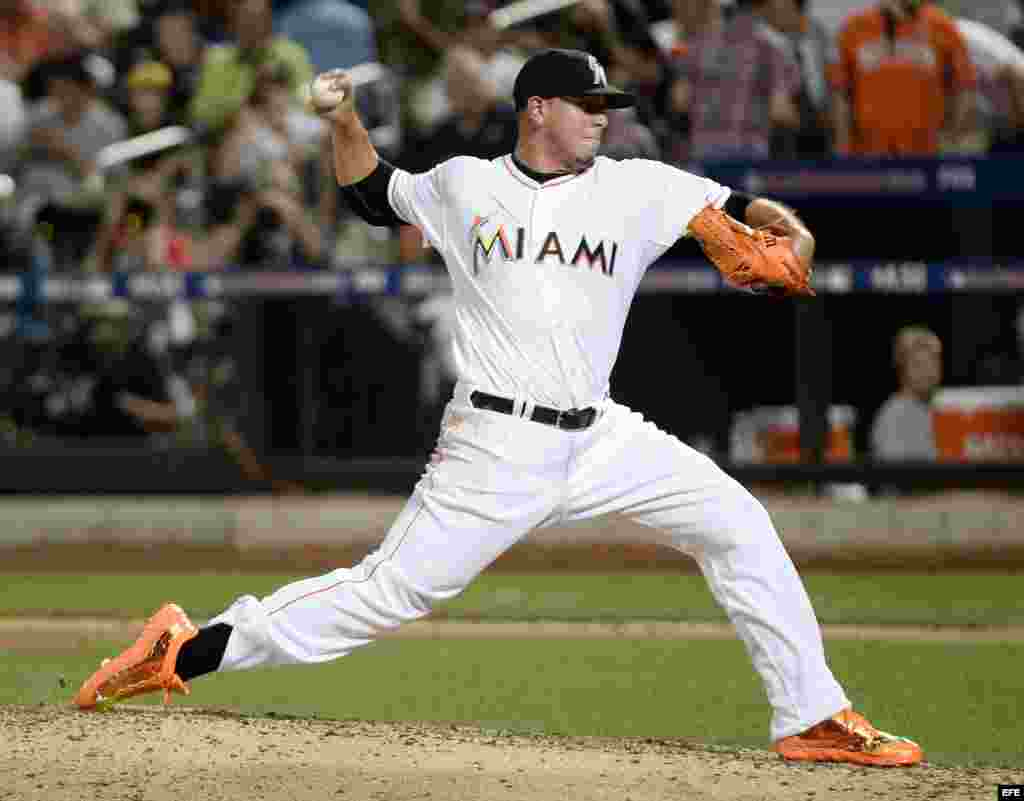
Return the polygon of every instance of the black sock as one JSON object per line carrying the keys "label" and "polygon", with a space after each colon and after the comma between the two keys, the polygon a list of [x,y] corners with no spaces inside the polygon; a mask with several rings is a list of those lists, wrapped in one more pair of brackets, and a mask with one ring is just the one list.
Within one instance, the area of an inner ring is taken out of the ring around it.
{"label": "black sock", "polygon": [[182,645],[176,660],[176,672],[181,679],[185,681],[217,670],[225,652],[232,628],[229,624],[220,623],[201,628],[196,636]]}

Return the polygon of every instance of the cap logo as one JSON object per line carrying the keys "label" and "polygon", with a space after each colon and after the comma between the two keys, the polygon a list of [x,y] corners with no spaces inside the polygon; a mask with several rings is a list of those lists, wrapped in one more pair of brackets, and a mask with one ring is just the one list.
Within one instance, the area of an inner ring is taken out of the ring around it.
{"label": "cap logo", "polygon": [[607,80],[604,68],[602,66],[593,55],[587,54],[587,63],[593,75],[594,81],[594,86],[605,88],[607,87]]}

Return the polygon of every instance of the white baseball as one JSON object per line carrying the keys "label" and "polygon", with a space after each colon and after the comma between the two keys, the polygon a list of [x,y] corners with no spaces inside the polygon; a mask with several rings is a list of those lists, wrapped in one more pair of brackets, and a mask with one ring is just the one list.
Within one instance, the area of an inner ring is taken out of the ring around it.
{"label": "white baseball", "polygon": [[333,70],[316,76],[310,85],[310,99],[313,106],[316,110],[324,112],[332,110],[338,106],[345,100],[346,94],[344,88],[340,86],[340,78],[345,75],[343,70]]}

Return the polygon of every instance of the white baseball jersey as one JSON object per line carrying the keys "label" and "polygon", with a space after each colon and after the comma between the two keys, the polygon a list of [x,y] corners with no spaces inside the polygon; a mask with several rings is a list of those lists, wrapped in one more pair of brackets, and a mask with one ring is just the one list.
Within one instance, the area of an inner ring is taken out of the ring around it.
{"label": "white baseball jersey", "polygon": [[717,183],[659,162],[639,159],[615,161],[600,156],[588,171],[539,184],[518,169],[510,155],[491,160],[457,156],[420,175],[396,169],[389,183],[389,201],[400,218],[418,227],[445,261],[452,280],[456,303],[454,350],[459,379],[499,395],[528,398],[535,403],[566,409],[590,406],[606,396],[630,304],[646,268],[686,233],[692,217],[709,204],[721,209],[731,191]]}

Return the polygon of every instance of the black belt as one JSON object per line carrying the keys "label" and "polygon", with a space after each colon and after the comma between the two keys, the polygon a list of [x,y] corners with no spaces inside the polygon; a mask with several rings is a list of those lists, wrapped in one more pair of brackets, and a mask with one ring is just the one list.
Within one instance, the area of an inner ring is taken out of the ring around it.
{"label": "black belt", "polygon": [[[581,430],[589,428],[597,418],[597,409],[590,407],[582,409],[559,410],[552,408],[540,406],[535,406],[529,419],[533,421],[557,427],[564,430]],[[476,408],[512,415],[516,404],[512,399],[501,397],[478,391],[473,391],[470,396],[470,402]]]}

